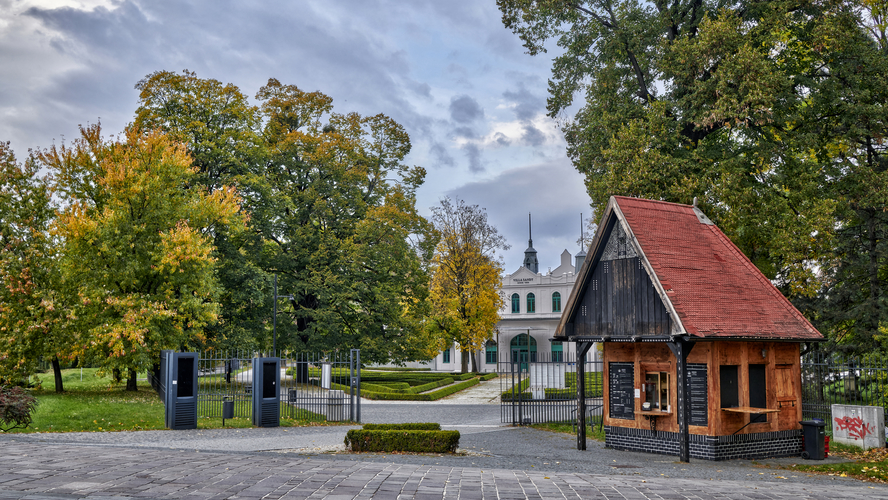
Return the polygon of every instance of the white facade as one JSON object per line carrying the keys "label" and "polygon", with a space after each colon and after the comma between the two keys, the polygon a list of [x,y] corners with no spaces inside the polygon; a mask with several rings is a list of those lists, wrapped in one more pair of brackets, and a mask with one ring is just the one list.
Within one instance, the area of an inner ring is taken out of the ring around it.
{"label": "white facade", "polygon": [[[530,360],[549,361],[554,354],[550,340],[553,336],[561,315],[575,283],[576,275],[570,252],[565,249],[560,258],[560,265],[543,273],[536,273],[524,266],[503,277],[500,291],[504,304],[500,312],[501,319],[488,343],[489,347],[477,353],[477,367],[480,372],[493,372],[497,370],[497,361],[508,362],[513,355],[513,342],[518,345],[517,350],[530,352]],[[430,362],[415,365],[443,371],[459,371],[461,367],[461,352],[455,344],[450,349],[449,356],[443,352]],[[564,359],[574,359],[575,351],[573,344],[563,343],[561,347]],[[599,353],[593,348],[587,356],[590,361],[596,359]],[[517,313],[513,308],[513,298],[517,295]],[[495,346],[496,357],[486,352]],[[532,295],[533,306],[531,311],[528,299]],[[527,347],[528,333],[531,345]],[[586,254],[582,253],[577,258],[584,258]],[[526,254],[533,250],[531,246]]]}
{"label": "white facade", "polygon": [[[565,343],[553,347],[551,341],[576,280],[576,271],[570,252],[564,250],[560,257],[560,265],[554,269],[549,268],[545,273],[533,272],[533,268],[538,267],[535,251],[531,243],[526,251],[524,264],[512,273],[503,276],[500,291],[504,303],[500,313],[501,319],[492,333],[487,347],[476,353],[477,370],[483,372],[497,372],[497,362],[507,363],[523,350],[524,361],[570,360],[575,360],[575,344]],[[460,371],[462,353],[456,343],[430,361],[406,363],[407,368],[426,368],[436,371]],[[588,361],[598,360],[598,349],[591,349],[587,355]],[[576,264],[581,266],[586,253],[580,252],[576,257]],[[517,295],[517,307],[513,307],[513,299]]]}

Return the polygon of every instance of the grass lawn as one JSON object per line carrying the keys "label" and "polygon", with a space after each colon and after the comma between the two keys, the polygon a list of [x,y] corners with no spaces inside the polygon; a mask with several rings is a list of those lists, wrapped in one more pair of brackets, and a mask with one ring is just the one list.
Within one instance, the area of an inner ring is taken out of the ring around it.
{"label": "grass lawn", "polygon": [[[576,428],[570,423],[543,423],[541,424],[533,424],[529,427],[555,432],[576,435]],[[597,421],[593,422],[587,422],[586,435],[587,439],[591,439],[597,441],[605,442],[605,437],[603,428],[599,426]]]}
{"label": "grass lawn", "polygon": [[888,483],[888,448],[877,448],[863,451],[859,448],[830,442],[830,455],[840,456],[854,461],[845,463],[816,465],[798,464],[787,467],[788,469],[812,473],[824,474],[845,477],[852,477],[862,480],[881,483]]}
{"label": "grass lawn", "polygon": [[[132,392],[125,391],[125,382],[116,385],[109,377],[96,377],[97,369],[87,368],[82,370],[78,369],[62,370],[65,393],[59,394],[54,393],[54,378],[51,372],[38,375],[42,387],[31,392],[38,399],[38,405],[34,413],[30,427],[23,429],[13,429],[10,433],[56,432],[98,432],[132,430],[164,430],[164,405],[155,391],[146,381],[138,381],[138,391]],[[284,427],[315,425],[329,425],[325,422],[310,422],[311,415],[302,415],[307,418],[281,418],[280,425]],[[198,418],[198,429],[222,428],[222,418]],[[236,418],[225,420],[225,428],[251,428],[252,424],[250,418]]]}

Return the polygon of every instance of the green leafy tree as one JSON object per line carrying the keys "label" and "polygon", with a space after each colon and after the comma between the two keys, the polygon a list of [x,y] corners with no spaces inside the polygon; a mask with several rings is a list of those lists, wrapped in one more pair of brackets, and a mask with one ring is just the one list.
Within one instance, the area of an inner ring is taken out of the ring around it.
{"label": "green leafy tree", "polygon": [[206,327],[217,321],[218,309],[212,233],[217,228],[239,226],[239,199],[232,188],[223,188],[210,192],[190,182],[197,173],[183,146],[159,131],[145,132],[130,127],[122,140],[103,140],[99,124],[81,129],[81,136],[70,146],[54,146],[38,155],[42,163],[52,172],[59,195],[68,202],[59,215],[55,230],[64,243],[60,266],[67,282],[75,284],[77,302],[72,310],[72,355],[102,364],[106,369],[129,371],[127,390],[136,390],[135,371],[152,366],[161,349],[180,349],[201,342]]}
{"label": "green leafy tree", "polygon": [[[805,1],[723,2],[698,0],[639,2],[498,0],[505,24],[520,36],[531,54],[542,53],[553,38],[565,52],[554,59],[548,108],[552,117],[562,117],[570,157],[585,179],[598,214],[613,193],[688,203],[697,196],[702,207],[770,279],[796,300],[824,295],[824,286],[832,290],[844,269],[868,278],[867,297],[844,295],[858,307],[852,322],[872,332],[855,339],[870,347],[876,327],[886,316],[881,295],[886,260],[879,249],[883,220],[869,215],[885,212],[883,194],[885,109],[884,2]],[[848,231],[869,242],[867,264],[853,264]],[[836,307],[820,301],[808,311],[813,320],[826,319]],[[583,99],[575,117],[563,116],[578,95]],[[848,324],[848,319],[830,322]]]}
{"label": "green leafy tree", "polygon": [[20,383],[34,373],[40,358],[51,360],[55,375],[55,388],[58,393],[63,391],[59,358],[65,358],[68,351],[64,333],[66,302],[58,264],[58,243],[49,230],[55,216],[50,187],[44,178],[40,177],[38,164],[30,158],[23,164],[18,163],[8,143],[0,143],[0,284],[0,382]]}
{"label": "green leafy tree", "polygon": [[265,125],[261,134],[268,152],[255,193],[249,200],[253,227],[263,239],[262,268],[279,275],[282,294],[293,296],[279,314],[290,320],[278,322],[279,343],[301,351],[330,351],[361,348],[363,360],[370,362],[401,361],[432,358],[438,345],[422,326],[428,290],[427,263],[434,245],[434,231],[415,209],[415,190],[424,180],[425,169],[402,164],[411,144],[403,127],[384,115],[365,116],[334,113],[331,98],[319,92],[306,92],[271,78],[257,93]]}
{"label": "green leafy tree", "polygon": [[444,197],[438,207],[434,207],[432,221],[440,237],[433,261],[433,275],[431,285],[431,296],[432,310],[428,322],[429,328],[442,336],[448,344],[454,342],[458,343],[462,352],[461,367],[462,374],[468,371],[470,356],[472,361],[472,370],[476,372],[475,354],[491,336],[495,326],[500,319],[499,311],[503,304],[503,299],[499,292],[501,281],[502,267],[495,254],[497,249],[508,249],[505,239],[488,223],[486,212],[476,205],[468,205],[462,200],[453,201]]}
{"label": "green leafy tree", "polygon": [[[235,85],[222,83],[214,79],[203,79],[187,70],[179,74],[167,71],[158,71],[148,75],[136,85],[140,99],[134,124],[145,130],[160,129],[186,145],[187,151],[197,172],[190,181],[213,191],[225,186],[235,186],[244,197],[251,198],[254,193],[253,188],[264,164],[265,147],[260,136],[261,118],[258,108],[250,104],[247,96]],[[232,234],[222,228],[213,233],[218,280],[221,287],[219,297],[220,309],[218,322],[208,326],[206,332],[208,344],[223,349],[231,348],[252,349],[260,347],[258,332],[263,332],[271,309],[270,277],[260,266],[256,259],[261,253],[261,239],[256,231],[240,231]]]}

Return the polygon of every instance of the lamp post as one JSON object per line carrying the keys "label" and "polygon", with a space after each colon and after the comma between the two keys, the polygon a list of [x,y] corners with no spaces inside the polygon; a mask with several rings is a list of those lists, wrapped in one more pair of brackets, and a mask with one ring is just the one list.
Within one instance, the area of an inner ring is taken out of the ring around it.
{"label": "lamp post", "polygon": [[291,299],[295,298],[291,295],[283,295],[279,296],[277,292],[277,272],[274,275],[274,296],[273,329],[273,350],[272,355],[275,356],[277,355],[276,346],[276,331],[277,305],[279,297]]}

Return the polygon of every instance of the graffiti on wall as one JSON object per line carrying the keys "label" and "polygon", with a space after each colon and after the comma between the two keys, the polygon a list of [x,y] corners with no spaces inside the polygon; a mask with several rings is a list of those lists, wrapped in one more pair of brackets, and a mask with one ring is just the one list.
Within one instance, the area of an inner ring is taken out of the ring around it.
{"label": "graffiti on wall", "polygon": [[875,434],[871,424],[865,423],[861,417],[853,417],[853,418],[845,416],[846,417],[838,417],[834,418],[837,428],[844,431],[848,431],[849,437],[856,439],[864,439],[865,436]]}

